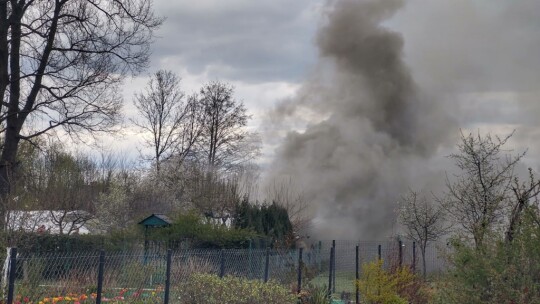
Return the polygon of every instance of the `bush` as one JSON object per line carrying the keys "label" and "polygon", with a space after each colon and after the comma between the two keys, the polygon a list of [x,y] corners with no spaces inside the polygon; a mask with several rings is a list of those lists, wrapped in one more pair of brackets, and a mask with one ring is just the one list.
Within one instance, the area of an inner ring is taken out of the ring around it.
{"label": "bush", "polygon": [[304,287],[299,295],[300,297],[300,303],[305,304],[328,304],[330,301],[328,293],[328,288],[324,285],[320,286],[309,284]]}
{"label": "bush", "polygon": [[500,239],[493,239],[479,249],[459,240],[453,240],[453,252],[450,258],[452,267],[437,285],[437,303],[479,303],[511,303],[515,304],[540,303],[540,234],[522,235],[509,244]]}
{"label": "bush", "polygon": [[362,265],[362,275],[360,280],[358,280],[359,289],[365,303],[405,304],[412,303],[419,304],[424,303],[428,303],[428,298],[427,289],[424,283],[407,267],[397,267],[389,271],[383,270],[383,259],[367,263]]}
{"label": "bush", "polygon": [[193,274],[188,282],[177,287],[176,294],[179,303],[190,304],[198,304],[202,303],[209,304],[251,304],[256,303],[279,304],[295,304],[297,301],[296,295],[290,293],[288,289],[272,281],[265,283],[259,280],[250,280],[242,278],[227,276],[220,278],[218,276],[209,274]]}
{"label": "bush", "polygon": [[190,241],[192,248],[247,248],[251,239],[258,238],[258,234],[248,229],[236,229],[227,227],[223,225],[205,221],[201,216],[194,212],[185,214],[181,214],[176,217],[173,224],[169,227],[154,231],[149,237],[154,240],[165,241],[171,243],[186,240]]}
{"label": "bush", "polygon": [[39,234],[28,232],[22,232],[18,231],[7,234],[7,242],[10,246],[14,246],[18,248],[20,252],[24,253],[67,252],[95,252],[101,249],[108,251],[117,251],[125,249],[131,249],[135,246],[143,244],[142,234],[135,231],[120,231],[104,235],[70,235],[48,234]]}
{"label": "bush", "polygon": [[287,209],[275,202],[268,204],[250,204],[246,198],[242,202],[236,205],[235,216],[233,223],[234,227],[238,229],[250,229],[261,235],[265,236],[272,239],[272,244],[282,247],[288,248],[295,244],[289,241],[294,238],[292,222],[291,223]]}

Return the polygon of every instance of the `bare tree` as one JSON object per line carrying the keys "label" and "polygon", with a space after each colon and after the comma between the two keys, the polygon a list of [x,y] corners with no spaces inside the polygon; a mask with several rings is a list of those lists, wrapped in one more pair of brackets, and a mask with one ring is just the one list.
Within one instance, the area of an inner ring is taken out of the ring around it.
{"label": "bare tree", "polygon": [[250,118],[243,103],[238,101],[234,97],[234,88],[228,84],[217,81],[213,81],[203,86],[200,91],[199,100],[201,104],[203,113],[202,122],[203,130],[199,147],[201,152],[204,156],[209,167],[213,169],[223,169],[227,170],[251,160],[258,155],[260,147],[257,135],[246,130],[247,123]]}
{"label": "bare tree", "polygon": [[513,156],[504,153],[503,147],[514,133],[502,138],[492,136],[488,134],[484,136],[469,134],[465,136],[462,132],[461,142],[458,146],[459,153],[449,156],[454,160],[457,167],[461,170],[461,174],[455,176],[453,183],[447,177],[447,186],[448,192],[444,203],[448,212],[456,223],[460,224],[464,231],[471,235],[477,248],[482,245],[485,235],[504,220],[504,212],[509,204],[508,197],[514,175],[514,168],[518,161],[523,157],[524,153]]}
{"label": "bare tree", "polygon": [[521,226],[523,218],[523,215],[530,206],[533,201],[538,206],[538,197],[540,194],[540,181],[536,179],[531,168],[529,168],[529,181],[521,183],[517,177],[514,180],[511,186],[511,192],[513,196],[512,201],[513,204],[509,214],[508,226],[505,233],[505,242],[510,243],[513,241],[516,234]]}
{"label": "bare tree", "polygon": [[106,153],[102,153],[98,164],[98,178],[101,185],[99,193],[95,200],[94,207],[95,221],[87,222],[87,227],[100,231],[110,232],[115,230],[127,228],[130,224],[140,216],[136,207],[133,203],[133,193],[137,191],[140,186],[140,181],[143,175],[137,169],[134,162],[129,161],[126,155]]}
{"label": "bare tree", "polygon": [[293,231],[296,236],[300,236],[302,233],[307,231],[310,225],[312,218],[308,208],[309,206],[309,201],[304,193],[298,190],[291,178],[286,179],[274,179],[267,185],[265,190],[266,194],[266,199],[275,203],[285,208],[286,209],[293,227]]}
{"label": "bare tree", "polygon": [[[137,74],[147,66],[149,55],[149,45],[153,37],[153,32],[162,21],[153,15],[152,0],[112,0],[108,1],[76,0],[0,0],[0,101],[0,121],[3,140],[0,156],[0,195],[7,195],[11,190],[12,175],[16,169],[16,157],[21,140],[30,141],[41,135],[59,129],[76,138],[86,134],[92,135],[98,132],[110,132],[119,119],[121,103],[118,86],[128,73]],[[4,218],[5,206],[1,206],[0,221]]]}
{"label": "bare tree", "polygon": [[152,76],[144,93],[136,94],[134,103],[142,120],[132,120],[144,133],[149,134],[149,138],[145,139],[145,144],[153,149],[153,155],[149,158],[155,162],[156,171],[159,175],[161,162],[168,159],[174,155],[176,161],[182,162],[185,157],[190,153],[193,146],[201,133],[198,104],[194,95],[184,101],[185,94],[179,88],[180,79],[171,71],[160,70]]}
{"label": "bare tree", "polygon": [[422,257],[422,271],[424,279],[426,278],[426,250],[429,243],[439,239],[448,232],[449,227],[445,225],[444,211],[440,206],[436,206],[424,196],[419,196],[417,192],[409,190],[408,194],[400,199],[400,210],[399,217],[401,224],[405,227],[409,238],[410,238],[419,244]]}
{"label": "bare tree", "polygon": [[102,189],[102,182],[95,162],[90,158],[80,154],[75,156],[67,152],[58,144],[54,144],[34,157],[26,159],[28,165],[21,167],[21,174],[24,174],[24,179],[20,183],[23,189],[17,191],[17,200],[24,199],[24,204],[11,205],[12,210],[19,210],[14,213],[22,214],[27,213],[36,220],[43,220],[47,224],[53,224],[53,228],[61,234],[67,234],[74,233],[93,217],[95,199]]}
{"label": "bare tree", "polygon": [[236,204],[241,200],[239,188],[239,182],[236,174],[225,173],[214,170],[209,170],[193,165],[186,174],[186,197],[195,209],[208,218],[219,220],[222,224],[226,224],[233,214]]}
{"label": "bare tree", "polygon": [[126,229],[131,222],[132,224],[134,212],[133,206],[130,206],[128,191],[124,185],[118,181],[114,181],[111,185],[107,192],[102,192],[96,200],[95,213],[98,225],[95,230],[108,232],[109,233],[117,229]]}
{"label": "bare tree", "polygon": [[96,165],[91,159],[82,155],[74,156],[54,148],[46,152],[43,165],[43,171],[41,177],[41,187],[36,190],[37,196],[36,198],[42,208],[48,212],[51,220],[57,227],[60,234],[70,234],[82,227],[85,223],[93,218],[94,203],[99,193],[98,177],[98,173]]}

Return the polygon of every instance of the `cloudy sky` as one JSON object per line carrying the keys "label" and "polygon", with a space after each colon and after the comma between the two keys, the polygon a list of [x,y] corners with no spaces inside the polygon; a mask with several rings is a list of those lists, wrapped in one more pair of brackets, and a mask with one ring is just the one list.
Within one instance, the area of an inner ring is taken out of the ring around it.
{"label": "cloudy sky", "polygon": [[[386,28],[403,43],[397,47],[397,55],[404,64],[422,101],[415,104],[415,128],[416,146],[421,145],[421,134],[441,136],[421,158],[411,154],[405,157],[397,149],[382,158],[363,155],[366,146],[372,155],[377,154],[365,140],[359,139],[356,147],[348,147],[360,156],[349,161],[380,163],[390,176],[401,169],[400,178],[414,177],[414,187],[423,187],[432,180],[434,170],[441,178],[449,167],[446,156],[454,150],[460,130],[504,135],[516,130],[508,148],[514,151],[528,151],[524,164],[540,172],[540,121],[537,116],[540,112],[540,0],[506,0],[379,0],[390,3],[380,17],[359,16],[380,27]],[[336,127],[340,100],[347,100],[346,92],[334,98],[328,89],[321,95],[305,93],[326,77],[327,82],[339,81],[339,70],[324,56],[329,57],[320,33],[328,30],[328,23],[339,23],[331,13],[339,2],[354,2],[354,0],[258,0],[227,0],[171,1],[155,0],[155,11],[166,19],[153,46],[153,54],[148,74],[164,68],[172,70],[182,77],[182,87],[186,93],[195,92],[204,83],[213,80],[227,81],[235,86],[237,98],[245,103],[253,118],[248,127],[262,134],[263,142],[263,156],[259,161],[263,168],[280,166],[275,156],[282,157],[293,145],[324,129],[324,124]],[[123,137],[104,141],[110,149],[126,153],[135,159],[140,142],[128,124]],[[338,183],[340,178],[358,180],[356,187],[367,177],[353,172],[341,177],[339,173],[351,168],[357,171],[374,171],[368,166],[343,165],[339,160],[329,165],[338,174],[328,177],[336,189],[350,186]],[[133,93],[143,88],[147,80],[147,74],[125,82],[124,93],[127,118],[136,116],[131,103]],[[360,133],[367,137],[376,133],[364,133],[364,122],[374,122],[367,112],[352,118],[353,134],[349,141],[355,142]],[[284,163],[301,171],[284,172],[303,180],[313,175],[322,178],[317,172],[304,168],[309,162],[299,162],[296,154],[293,163]],[[332,32],[330,36],[343,36],[344,45],[356,39],[345,23]],[[397,178],[389,178],[381,173],[380,184],[394,185]],[[314,190],[313,199],[334,202],[339,196],[323,198]],[[313,143],[314,150],[327,149],[322,142]],[[274,116],[281,111],[293,111],[295,115]],[[357,205],[363,204],[360,198],[347,198]],[[364,25],[351,21],[351,27]],[[306,150],[299,150],[295,153],[313,153]],[[371,193],[375,198],[390,199]],[[361,2],[378,2],[374,0],[357,0]],[[444,132],[430,132],[442,128]],[[348,206],[342,212],[349,212]]]}
{"label": "cloudy sky", "polygon": [[[513,129],[518,131],[515,139],[535,153],[540,134],[537,129],[540,104],[537,100],[540,69],[540,2],[533,0],[504,1],[500,0],[473,0],[437,1],[409,0],[403,8],[385,24],[402,35],[404,42],[404,59],[412,71],[415,81],[423,87],[441,93],[436,102],[444,103],[460,127],[500,133]],[[161,68],[173,70],[182,77],[184,90],[189,93],[197,90],[202,83],[217,79],[227,81],[235,85],[238,99],[244,101],[253,116],[251,128],[258,129],[268,110],[278,102],[294,95],[303,82],[316,68],[318,51],[314,41],[315,34],[324,21],[325,0],[231,0],[169,1],[155,0],[155,11],[166,19],[153,46],[153,55],[148,74]],[[125,81],[126,113],[128,117],[135,115],[130,105],[134,93],[145,85],[147,79],[143,76]],[[138,143],[134,135],[127,130],[127,135],[121,140],[116,139],[112,148],[130,152]],[[264,142],[269,146],[279,141],[273,132]],[[267,156],[272,154],[273,145],[264,151]]]}

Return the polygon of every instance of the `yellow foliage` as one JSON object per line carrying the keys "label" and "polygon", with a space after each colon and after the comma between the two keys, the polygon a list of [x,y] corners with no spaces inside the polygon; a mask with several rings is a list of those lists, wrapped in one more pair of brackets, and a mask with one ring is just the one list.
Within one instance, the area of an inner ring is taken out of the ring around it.
{"label": "yellow foliage", "polygon": [[362,269],[362,275],[357,283],[359,287],[361,296],[365,303],[373,304],[377,303],[392,304],[407,304],[408,300],[399,295],[399,291],[405,289],[415,282],[415,275],[406,267],[402,267],[397,269],[391,273],[383,269],[383,259],[363,264]]}

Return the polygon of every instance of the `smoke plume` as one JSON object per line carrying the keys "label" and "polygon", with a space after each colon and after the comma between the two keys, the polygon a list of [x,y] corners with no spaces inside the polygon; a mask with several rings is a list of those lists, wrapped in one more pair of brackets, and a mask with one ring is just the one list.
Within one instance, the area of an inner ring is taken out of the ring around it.
{"label": "smoke plume", "polygon": [[293,99],[285,101],[274,110],[271,118],[275,124],[305,119],[310,122],[301,132],[290,131],[279,148],[270,173],[271,178],[287,177],[292,179],[310,200],[314,219],[312,232],[319,238],[351,238],[372,239],[385,237],[394,232],[396,202],[401,194],[418,179],[430,179],[426,163],[448,137],[448,129],[455,129],[452,121],[434,99],[428,97],[416,84],[402,57],[404,41],[401,36],[385,27],[384,22],[403,6],[402,1],[396,0],[340,0],[329,3],[325,9],[325,19],[318,32],[316,42],[320,55],[318,66]]}

